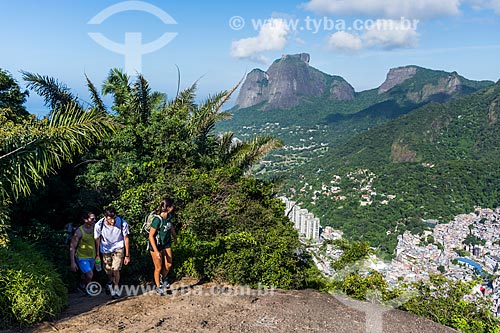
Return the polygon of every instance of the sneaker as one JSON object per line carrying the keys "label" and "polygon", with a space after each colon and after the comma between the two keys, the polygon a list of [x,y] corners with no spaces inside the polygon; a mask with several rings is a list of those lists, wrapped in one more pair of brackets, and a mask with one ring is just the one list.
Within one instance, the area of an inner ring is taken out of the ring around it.
{"label": "sneaker", "polygon": [[163,281],[163,277],[160,273],[159,282],[159,286],[162,287],[163,287],[164,279]]}
{"label": "sneaker", "polygon": [[113,295],[113,287],[112,282],[108,282],[105,287],[105,293],[108,295]]}
{"label": "sneaker", "polygon": [[161,286],[157,288],[156,291],[159,296],[161,296],[165,295],[166,292],[165,291],[162,286]]}
{"label": "sneaker", "polygon": [[170,284],[167,276],[163,281],[162,284],[163,287],[168,289],[170,288]]}
{"label": "sneaker", "polygon": [[119,291],[117,290],[115,291],[114,289],[112,292],[112,299],[117,299],[121,297],[121,295]]}
{"label": "sneaker", "polygon": [[89,294],[88,293],[85,286],[81,285],[80,284],[77,288],[77,291],[82,294],[85,295]]}

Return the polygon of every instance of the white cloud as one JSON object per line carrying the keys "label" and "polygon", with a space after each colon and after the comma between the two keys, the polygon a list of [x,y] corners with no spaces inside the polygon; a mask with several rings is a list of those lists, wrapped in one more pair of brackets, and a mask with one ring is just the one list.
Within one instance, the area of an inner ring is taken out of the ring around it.
{"label": "white cloud", "polygon": [[328,46],[333,49],[336,50],[349,53],[358,51],[362,49],[363,45],[360,37],[356,35],[348,33],[343,31],[339,31],[331,35],[328,40]]}
{"label": "white cloud", "polygon": [[245,58],[259,62],[268,62],[263,56],[259,55],[259,52],[281,50],[287,45],[288,41],[289,29],[286,23],[283,19],[276,18],[272,18],[262,25],[261,29],[256,37],[245,38],[232,42],[231,49],[231,56],[238,58]]}
{"label": "white cloud", "polygon": [[496,14],[500,15],[500,0],[490,0],[489,3],[489,8],[493,9]]}
{"label": "white cloud", "polygon": [[407,25],[398,20],[392,20],[380,19],[375,21],[358,35],[349,33],[342,31],[334,33],[329,37],[328,46],[337,51],[350,53],[369,48],[377,48],[387,50],[402,48],[411,48],[416,47],[418,43],[419,35],[416,30],[416,26]]}
{"label": "white cloud", "polygon": [[500,15],[500,0],[463,0],[466,4],[470,5],[473,9],[478,10],[482,10],[486,9],[488,10],[492,10],[498,15]]}
{"label": "white cloud", "polygon": [[362,37],[365,44],[369,47],[376,46],[384,49],[407,48],[417,47],[419,35],[415,29],[411,27],[402,25],[400,21],[379,19],[381,20],[376,20],[372,27],[365,32]]}
{"label": "white cloud", "polygon": [[[460,0],[358,0],[354,1],[340,0],[311,0],[303,5],[305,9],[316,12],[323,13],[341,15],[360,15],[372,17],[397,18],[403,17],[410,18],[425,19],[459,14]],[[489,0],[493,2],[499,0]]]}
{"label": "white cloud", "polygon": [[295,40],[295,42],[302,45],[306,45],[307,44],[306,41],[298,37],[296,37]]}

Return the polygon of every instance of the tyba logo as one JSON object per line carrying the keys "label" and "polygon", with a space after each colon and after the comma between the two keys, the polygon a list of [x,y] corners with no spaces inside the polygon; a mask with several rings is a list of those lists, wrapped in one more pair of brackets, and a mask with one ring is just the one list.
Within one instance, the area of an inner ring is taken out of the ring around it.
{"label": "tyba logo", "polygon": [[[129,74],[133,74],[142,72],[142,55],[150,53],[159,50],[173,40],[178,33],[166,32],[159,38],[147,44],[142,44],[142,33],[138,32],[125,32],[125,40],[124,44],[120,44],[109,39],[102,34],[97,32],[89,32],[88,34],[96,43],[113,52],[124,55],[125,59],[125,72]],[[102,23],[110,17],[116,14],[129,11],[140,11],[149,13],[157,17],[165,24],[178,24],[168,13],[153,5],[142,1],[124,1],[108,7],[103,10],[91,19],[88,24],[98,25]]]}

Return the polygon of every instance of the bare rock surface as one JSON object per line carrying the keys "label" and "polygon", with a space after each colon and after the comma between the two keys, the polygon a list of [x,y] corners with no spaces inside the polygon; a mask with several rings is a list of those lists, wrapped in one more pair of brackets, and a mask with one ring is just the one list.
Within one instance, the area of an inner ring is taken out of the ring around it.
{"label": "bare rock surface", "polygon": [[114,300],[104,293],[94,297],[82,296],[74,294],[70,295],[69,307],[58,320],[43,323],[26,331],[39,333],[58,332],[80,333],[89,332],[273,332],[343,332],[348,333],[365,332],[403,333],[408,332],[458,332],[452,329],[402,311],[393,310],[368,303],[355,301],[311,290],[292,291],[276,290],[256,290],[211,284],[190,284],[184,281],[173,284],[168,295],[158,296],[153,290],[137,296],[129,296]]}
{"label": "bare rock surface", "polygon": [[378,89],[378,94],[384,93],[396,86],[413,77],[417,72],[417,68],[414,66],[405,66],[403,67],[393,68],[389,70],[386,79]]}

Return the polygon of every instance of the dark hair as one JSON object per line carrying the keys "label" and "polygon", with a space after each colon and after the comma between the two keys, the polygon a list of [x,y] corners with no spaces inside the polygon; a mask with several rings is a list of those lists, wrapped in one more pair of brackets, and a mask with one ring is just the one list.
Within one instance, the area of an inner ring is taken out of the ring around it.
{"label": "dark hair", "polygon": [[169,207],[173,207],[174,203],[173,199],[169,197],[165,197],[167,198],[163,198],[158,207],[156,208],[155,213],[159,215],[162,212],[166,212]]}
{"label": "dark hair", "polygon": [[94,214],[92,212],[88,211],[83,211],[81,215],[80,216],[81,221],[83,222],[87,219],[89,218],[90,214]]}
{"label": "dark hair", "polygon": [[111,206],[106,207],[104,211],[104,216],[107,217],[115,218],[116,216],[116,211],[115,207],[111,205]]}

